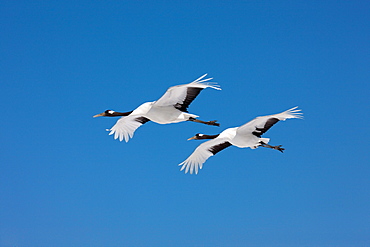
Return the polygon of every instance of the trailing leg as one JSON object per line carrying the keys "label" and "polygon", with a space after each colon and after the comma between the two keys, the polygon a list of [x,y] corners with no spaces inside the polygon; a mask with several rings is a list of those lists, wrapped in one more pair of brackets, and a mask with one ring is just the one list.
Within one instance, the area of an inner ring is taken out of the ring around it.
{"label": "trailing leg", "polygon": [[277,150],[283,153],[283,151],[286,149],[282,148],[282,145],[274,146],[272,146],[261,141],[260,143],[262,147],[265,147]]}
{"label": "trailing leg", "polygon": [[218,124],[217,121],[218,120],[210,121],[206,121],[208,122],[204,121],[194,118],[191,117],[187,120],[190,121],[199,123],[208,124],[206,125],[220,126],[219,122]]}

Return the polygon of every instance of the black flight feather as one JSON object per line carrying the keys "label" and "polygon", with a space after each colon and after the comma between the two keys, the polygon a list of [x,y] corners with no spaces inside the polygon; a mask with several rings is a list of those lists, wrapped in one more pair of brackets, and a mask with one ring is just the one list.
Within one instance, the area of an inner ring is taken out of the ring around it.
{"label": "black flight feather", "polygon": [[174,105],[175,108],[183,112],[188,112],[187,109],[188,107],[192,102],[198,95],[203,89],[204,88],[200,88],[191,87],[187,88],[187,93],[185,98],[183,102],[182,103],[178,103]]}
{"label": "black flight feather", "polygon": [[134,119],[136,120],[134,121],[140,122],[138,123],[144,124],[149,121],[151,120],[145,117],[139,117]]}
{"label": "black flight feather", "polygon": [[214,154],[213,155],[217,154],[217,153],[226,148],[232,145],[232,144],[228,142],[223,142],[225,143],[221,143],[217,145],[213,146],[210,148],[209,149],[210,152]]}
{"label": "black flight feather", "polygon": [[279,119],[275,118],[271,118],[267,120],[263,128],[260,128],[256,127],[256,131],[253,131],[252,134],[258,137],[259,137],[263,136],[261,135],[268,131],[271,127],[279,121]]}

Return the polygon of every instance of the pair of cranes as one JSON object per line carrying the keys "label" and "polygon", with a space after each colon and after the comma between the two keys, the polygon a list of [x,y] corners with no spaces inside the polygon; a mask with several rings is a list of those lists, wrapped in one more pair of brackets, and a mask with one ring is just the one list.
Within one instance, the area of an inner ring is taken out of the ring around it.
{"label": "pair of cranes", "polygon": [[[220,125],[215,121],[205,121],[199,120],[197,115],[188,113],[188,107],[203,89],[210,88],[222,90],[217,84],[208,82],[214,78],[203,79],[208,75],[206,74],[188,84],[170,87],[162,97],[156,101],[144,103],[134,110],[129,112],[116,112],[112,110],[108,110],[93,117],[105,116],[106,117],[121,117],[111,129],[109,135],[114,135],[114,139],[124,140],[127,142],[133,137],[135,130],[145,123],[151,121],[162,124],[176,123],[186,121],[196,122],[216,126]],[[199,133],[187,140],[200,140],[211,139],[199,145],[194,151],[186,160],[179,164],[181,171],[185,169],[185,173],[190,172],[191,175],[194,171],[196,175],[208,158],[216,154],[222,150],[232,145],[241,148],[248,148],[255,149],[259,147],[264,147],[274,149],[283,152],[284,150],[281,145],[275,146],[268,145],[270,138],[262,138],[263,134],[279,121],[294,118],[303,118],[301,111],[295,107],[281,113],[265,116],[258,117],[239,127],[229,128],[216,135],[207,135]]]}

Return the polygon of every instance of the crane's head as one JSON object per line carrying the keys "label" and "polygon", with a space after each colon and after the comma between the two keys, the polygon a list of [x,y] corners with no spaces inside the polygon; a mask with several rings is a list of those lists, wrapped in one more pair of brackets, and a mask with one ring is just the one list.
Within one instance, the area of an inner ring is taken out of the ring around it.
{"label": "crane's head", "polygon": [[201,137],[205,135],[198,133],[196,135],[186,140],[199,140],[203,138]]}
{"label": "crane's head", "polygon": [[115,111],[111,110],[108,110],[104,111],[104,112],[93,116],[94,118],[96,117],[105,116],[110,117],[111,115],[111,117],[115,116]]}

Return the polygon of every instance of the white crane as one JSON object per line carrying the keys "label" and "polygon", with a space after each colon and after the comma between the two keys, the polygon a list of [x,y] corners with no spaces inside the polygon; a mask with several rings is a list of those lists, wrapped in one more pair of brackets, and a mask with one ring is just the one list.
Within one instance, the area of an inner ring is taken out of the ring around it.
{"label": "white crane", "polygon": [[199,169],[202,169],[203,163],[205,163],[208,158],[228,147],[233,145],[240,148],[248,148],[255,149],[260,146],[275,149],[283,152],[284,148],[280,146],[272,146],[268,144],[270,138],[261,138],[262,135],[280,120],[285,120],[291,118],[303,118],[301,111],[295,107],[281,113],[272,115],[258,117],[247,123],[239,127],[229,128],[216,135],[211,135],[197,134],[193,137],[187,140],[193,140],[212,139],[199,145],[191,155],[183,162],[178,165],[181,166],[181,171],[185,169],[185,173],[190,172],[191,175],[194,170],[197,175]]}
{"label": "white crane", "polygon": [[110,110],[106,110],[105,112],[98,114],[92,117],[107,116],[105,117],[111,117],[122,116],[111,129],[107,130],[110,131],[109,135],[114,135],[114,139],[118,138],[121,142],[124,138],[127,143],[131,137],[132,138],[136,129],[146,122],[151,121],[161,124],[178,123],[178,122],[189,121],[201,123],[209,125],[219,126],[216,120],[207,122],[196,119],[199,116],[188,113],[187,108],[203,89],[210,87],[209,88],[220,90],[222,89],[215,83],[206,82],[214,78],[202,79],[208,74],[205,74],[191,83],[187,84],[170,87],[162,97],[156,101],[144,103],[133,111],[127,112],[117,112]]}

